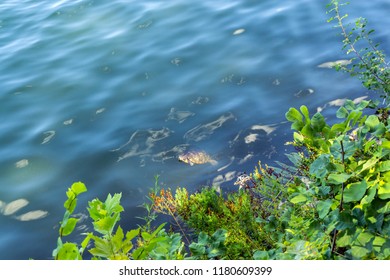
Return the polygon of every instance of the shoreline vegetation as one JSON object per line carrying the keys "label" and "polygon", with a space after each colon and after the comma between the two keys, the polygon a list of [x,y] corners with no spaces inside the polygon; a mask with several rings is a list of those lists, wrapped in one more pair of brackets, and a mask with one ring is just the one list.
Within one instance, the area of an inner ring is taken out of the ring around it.
{"label": "shoreline vegetation", "polygon": [[[293,130],[292,141],[287,143],[295,148],[295,152],[285,155],[290,163],[278,163],[273,167],[259,163],[251,174],[242,174],[236,181],[237,191],[226,195],[216,188],[206,187],[198,192],[190,194],[185,188],[159,188],[158,176],[155,177],[155,186],[150,192],[143,206],[146,210],[143,224],[125,233],[119,223],[121,214],[124,210],[120,203],[121,194],[108,195],[104,202],[97,199],[88,202],[87,210],[92,221],[94,231],[85,233],[85,238],[80,244],[68,241],[79,220],[73,214],[77,205],[78,196],[88,190],[82,182],[76,182],[66,191],[65,213],[60,225],[57,246],[53,251],[53,259],[127,259],[138,260],[145,259],[168,260],[199,259],[203,260],[220,259],[241,259],[270,260],[292,259],[299,260],[390,259],[390,97],[390,70],[384,54],[369,36],[375,31],[367,29],[367,19],[358,18],[354,25],[343,23],[348,15],[341,15],[340,8],[346,4],[332,0],[327,7],[327,13],[331,15],[329,22],[335,22],[343,40],[343,50],[352,57],[349,63],[337,63],[331,67],[356,76],[371,93],[378,95],[358,102],[347,100],[337,111],[338,122],[329,125],[320,112],[310,114],[309,109],[303,105],[298,109],[291,107],[285,115]],[[156,224],[157,215],[167,215],[171,223]]]}

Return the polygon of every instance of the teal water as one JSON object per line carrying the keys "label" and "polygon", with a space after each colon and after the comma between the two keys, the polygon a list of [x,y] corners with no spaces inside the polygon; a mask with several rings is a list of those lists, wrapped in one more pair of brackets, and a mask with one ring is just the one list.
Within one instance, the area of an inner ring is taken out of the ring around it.
{"label": "teal water", "polygon": [[[90,190],[79,199],[78,216],[85,217],[86,202],[96,197],[103,199],[109,193],[122,192],[125,212],[122,222],[127,230],[143,221],[134,217],[144,214],[141,205],[148,191],[154,184],[154,175],[160,175],[160,184],[174,188],[180,185],[196,191],[201,185],[219,184],[224,191],[234,191],[233,181],[240,172],[251,172],[259,160],[271,164],[276,160],[285,160],[285,141],[291,140],[289,124],[285,123],[284,114],[291,106],[308,105],[311,111],[321,110],[330,121],[341,98],[360,98],[369,94],[357,81],[331,69],[316,67],[322,63],[347,58],[341,50],[341,39],[326,19],[325,8],[327,1],[300,0],[188,1],[119,0],[105,1],[62,0],[58,1],[1,0],[0,8],[0,259],[49,259],[56,244],[58,223],[62,218],[66,190],[74,181],[83,181]],[[369,19],[370,27],[376,29],[374,37],[388,53],[390,49],[389,26],[390,1],[386,0],[371,1],[357,0],[345,8],[351,18],[361,16]],[[193,149],[202,149],[214,157],[219,163],[190,166],[177,161],[178,154]],[[75,233],[76,240],[82,240],[81,232],[88,230],[89,221],[84,219]]]}

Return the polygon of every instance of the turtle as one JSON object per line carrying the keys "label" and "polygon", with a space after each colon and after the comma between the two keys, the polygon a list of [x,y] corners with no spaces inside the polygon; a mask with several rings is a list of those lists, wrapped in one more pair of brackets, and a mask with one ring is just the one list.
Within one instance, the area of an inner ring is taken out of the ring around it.
{"label": "turtle", "polygon": [[196,164],[202,164],[209,163],[213,165],[216,165],[218,162],[211,157],[210,155],[203,151],[188,151],[188,152],[181,154],[178,156],[178,160],[185,163],[189,164],[192,166]]}

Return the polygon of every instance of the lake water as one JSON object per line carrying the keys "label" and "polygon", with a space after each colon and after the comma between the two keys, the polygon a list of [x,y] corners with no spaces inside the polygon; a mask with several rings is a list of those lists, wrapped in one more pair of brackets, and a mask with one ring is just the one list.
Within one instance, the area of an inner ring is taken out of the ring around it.
{"label": "lake water", "polygon": [[[122,192],[125,212],[121,222],[125,230],[143,222],[135,217],[145,213],[139,206],[154,183],[154,176],[160,175],[159,183],[166,187],[186,187],[194,191],[205,185],[220,185],[223,191],[234,191],[233,183],[240,172],[252,172],[258,161],[273,164],[275,160],[285,160],[285,142],[291,140],[290,125],[285,122],[284,113],[292,106],[308,105],[312,113],[321,108],[331,122],[338,99],[363,97],[368,94],[358,81],[331,69],[317,67],[321,63],[347,58],[341,50],[341,40],[336,29],[326,22],[326,1],[312,0],[234,0],[230,1],[214,0],[193,1],[185,0],[160,1],[152,0],[114,0],[108,1],[56,0],[1,0],[0,8],[0,259],[50,259],[58,234],[58,222],[63,218],[66,189],[76,180],[87,184],[88,192],[80,197],[76,213],[85,217],[86,202],[96,197],[104,200],[108,193]],[[390,2],[386,0],[369,1],[359,0],[344,8],[351,18],[361,16],[369,19],[370,27],[376,29],[375,38],[388,53],[390,49],[389,26]],[[217,165],[207,164],[191,166],[177,161],[178,154],[193,149],[204,150],[218,161]],[[85,221],[76,229],[76,240],[81,240],[80,233],[89,229],[90,221]]]}

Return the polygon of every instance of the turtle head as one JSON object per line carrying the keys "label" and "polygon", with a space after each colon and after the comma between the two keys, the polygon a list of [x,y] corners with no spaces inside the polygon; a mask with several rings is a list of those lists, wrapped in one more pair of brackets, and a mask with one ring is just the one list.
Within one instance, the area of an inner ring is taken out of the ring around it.
{"label": "turtle head", "polygon": [[187,156],[182,154],[183,155],[179,155],[178,157],[178,161],[186,163],[188,163],[188,161],[189,161]]}

